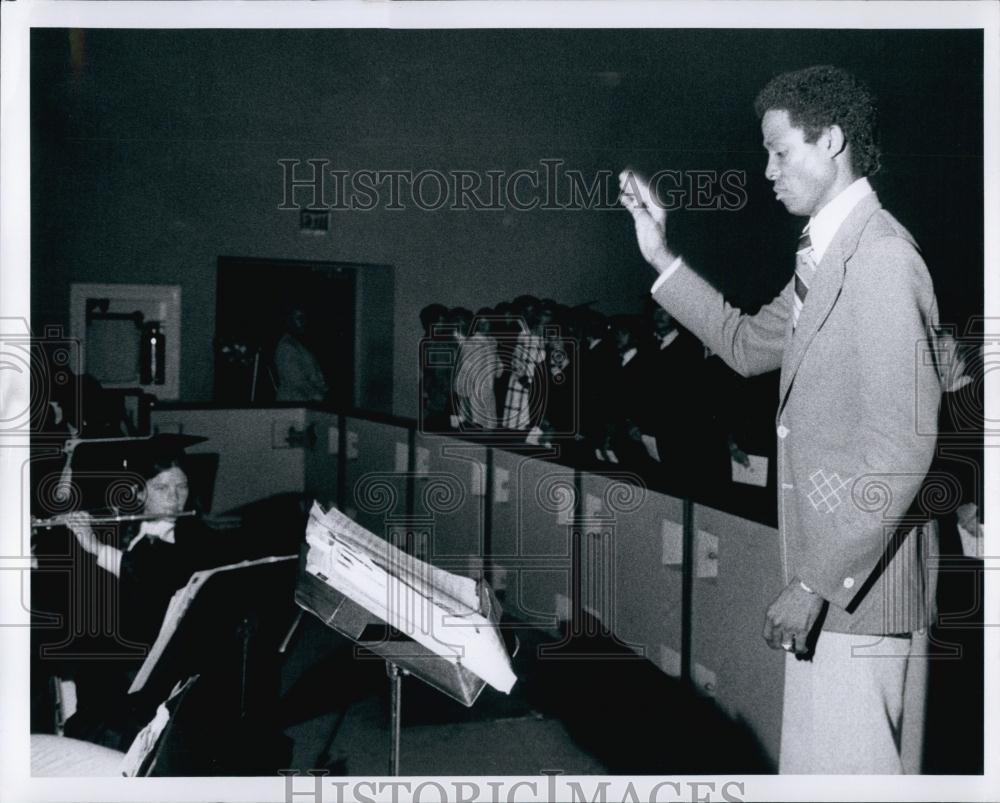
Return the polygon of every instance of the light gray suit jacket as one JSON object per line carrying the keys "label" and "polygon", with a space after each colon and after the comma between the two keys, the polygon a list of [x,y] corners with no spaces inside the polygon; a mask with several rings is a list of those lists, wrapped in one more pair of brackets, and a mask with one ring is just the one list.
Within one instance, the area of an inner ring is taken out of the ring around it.
{"label": "light gray suit jacket", "polygon": [[912,237],[870,194],[861,200],[842,224],[818,266],[796,329],[792,329],[793,283],[752,317],[729,305],[718,291],[683,263],[656,291],[655,299],[740,374],[745,376],[781,369],[776,432],[781,551],[786,583],[796,576],[831,603],[822,629],[852,633],[901,634],[919,630],[928,623],[930,600],[923,529],[914,529],[924,518],[913,508],[934,453],[941,385],[931,346],[938,319],[933,284]]}

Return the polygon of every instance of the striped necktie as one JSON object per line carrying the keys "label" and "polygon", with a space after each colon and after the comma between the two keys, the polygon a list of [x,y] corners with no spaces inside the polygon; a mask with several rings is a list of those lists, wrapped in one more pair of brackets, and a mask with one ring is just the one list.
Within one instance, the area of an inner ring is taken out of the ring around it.
{"label": "striped necktie", "polygon": [[808,224],[800,236],[796,256],[796,263],[794,285],[793,330],[797,325],[801,311],[816,269],[816,264],[814,260],[811,240],[809,235]]}

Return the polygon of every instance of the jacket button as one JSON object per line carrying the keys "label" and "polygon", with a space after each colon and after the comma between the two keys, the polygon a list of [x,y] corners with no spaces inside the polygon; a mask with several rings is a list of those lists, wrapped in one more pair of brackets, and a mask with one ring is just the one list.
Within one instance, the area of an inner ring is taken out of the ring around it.
{"label": "jacket button", "polygon": [[843,582],[844,589],[850,589],[854,586],[855,582],[854,578],[850,577],[846,577]]}
{"label": "jacket button", "polygon": [[780,425],[777,429],[777,434],[779,438],[784,439],[787,435],[789,431],[784,425]]}

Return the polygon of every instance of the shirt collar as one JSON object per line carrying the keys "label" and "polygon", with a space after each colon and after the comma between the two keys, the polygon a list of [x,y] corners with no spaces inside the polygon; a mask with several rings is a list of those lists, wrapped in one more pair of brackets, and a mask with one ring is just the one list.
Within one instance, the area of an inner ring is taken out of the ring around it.
{"label": "shirt collar", "polygon": [[873,192],[867,178],[862,177],[851,184],[829,202],[809,221],[808,227],[815,263],[820,262],[838,230],[853,209],[864,197]]}
{"label": "shirt collar", "polygon": [[660,339],[660,350],[664,349],[672,343],[679,336],[679,332],[677,329],[673,329]]}
{"label": "shirt collar", "polygon": [[953,392],[957,391],[971,383],[973,381],[972,377],[963,374],[951,383],[947,390],[949,392]]}
{"label": "shirt collar", "polygon": [[157,539],[170,544],[175,544],[175,521],[170,519],[157,519],[159,520],[143,521],[137,534],[129,545],[128,549],[130,550],[141,541],[144,536],[148,536],[152,539]]}
{"label": "shirt collar", "polygon": [[563,373],[569,368],[570,364],[570,360],[567,356],[563,362],[557,365],[554,363],[550,363],[550,373],[554,375],[558,375]]}
{"label": "shirt collar", "polygon": [[627,365],[637,354],[637,347],[632,347],[623,353],[621,358],[622,362],[621,363],[623,367]]}

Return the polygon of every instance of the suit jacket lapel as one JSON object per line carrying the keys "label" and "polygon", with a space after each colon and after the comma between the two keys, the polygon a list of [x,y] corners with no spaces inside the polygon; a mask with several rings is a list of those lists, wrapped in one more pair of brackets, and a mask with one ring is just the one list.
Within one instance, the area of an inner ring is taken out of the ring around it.
{"label": "suit jacket lapel", "polygon": [[861,234],[869,219],[882,206],[873,192],[857,204],[842,224],[818,266],[797,326],[792,333],[790,323],[781,367],[779,398],[779,415],[784,406],[795,375],[810,344],[835,304],[843,285],[847,261],[856,251]]}

